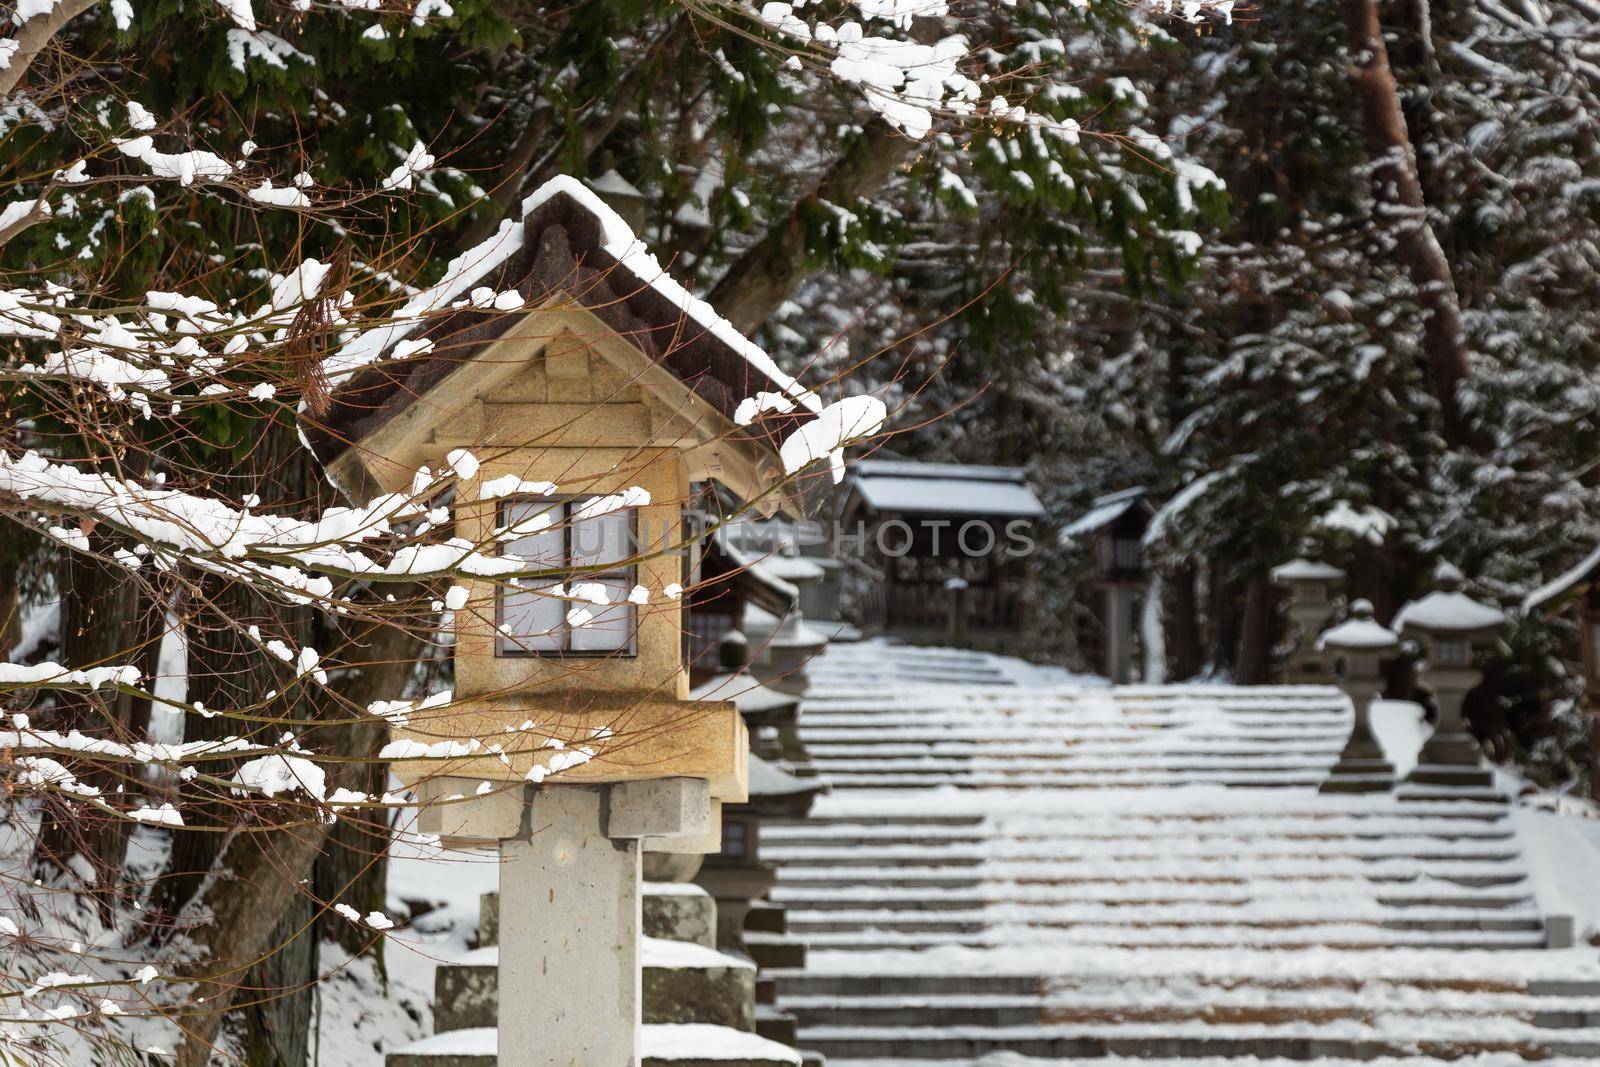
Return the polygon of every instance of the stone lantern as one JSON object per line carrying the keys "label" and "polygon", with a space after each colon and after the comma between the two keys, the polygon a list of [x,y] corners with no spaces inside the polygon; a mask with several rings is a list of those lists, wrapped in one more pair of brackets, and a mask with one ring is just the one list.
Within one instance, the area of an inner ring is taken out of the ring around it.
{"label": "stone lantern", "polygon": [[1362,598],[1351,605],[1351,617],[1343,623],[1324,632],[1317,641],[1318,647],[1344,662],[1338,685],[1351,699],[1354,713],[1352,732],[1328,778],[1320,787],[1321,792],[1358,793],[1387,791],[1394,786],[1394,769],[1371,727],[1371,702],[1384,689],[1383,663],[1399,650],[1399,636],[1374,620],[1372,603]]}
{"label": "stone lantern", "polygon": [[1296,558],[1271,570],[1271,581],[1289,591],[1288,613],[1298,633],[1298,641],[1285,672],[1288,682],[1311,684],[1325,683],[1331,679],[1331,669],[1322,656],[1317,636],[1333,614],[1332,594],[1336,585],[1346,576],[1343,570],[1326,563],[1305,558]]}
{"label": "stone lantern", "polygon": [[[683,647],[682,509],[694,483],[714,479],[742,499],[798,513],[780,454],[781,443],[821,409],[820,402],[643,254],[624,221],[581,182],[559,177],[523,201],[523,218],[451,264],[444,281],[413,298],[390,326],[361,334],[328,362],[339,369],[325,413],[302,413],[302,434],[336,485],[359,501],[409,491],[419,471],[454,471],[454,495],[445,503],[458,545],[504,561],[474,567],[445,598],[454,618],[454,696],[392,717],[395,739],[383,752],[422,804],[421,829],[452,845],[491,844],[500,849],[500,1062],[547,1066],[639,1063],[641,851],[705,854],[721,847],[720,807],[748,800],[749,742],[744,720],[732,700],[691,700]],[[794,411],[741,418],[741,402],[758,394],[789,397]]]}
{"label": "stone lantern", "polygon": [[1105,650],[1105,671],[1114,684],[1124,684],[1131,680],[1131,661],[1135,598],[1146,577],[1143,540],[1155,511],[1140,486],[1096,499],[1090,511],[1065,529],[1062,535],[1069,539],[1090,538],[1098,583],[1106,591]]}
{"label": "stone lantern", "polygon": [[640,232],[645,227],[651,202],[650,198],[613,168],[588,183],[594,191],[634,232]]}
{"label": "stone lantern", "polygon": [[1408,787],[1422,786],[1424,790],[1407,789],[1408,796],[1440,796],[1439,789],[1489,790],[1493,783],[1492,772],[1482,765],[1480,746],[1467,727],[1462,708],[1467,694],[1481,682],[1482,672],[1472,665],[1474,646],[1488,640],[1507,620],[1499,608],[1475,600],[1460,590],[1465,579],[1455,566],[1443,562],[1434,573],[1437,590],[1403,607],[1393,622],[1402,635],[1422,640],[1426,659],[1418,681],[1433,694],[1439,716],[1433,732],[1421,749],[1416,768],[1407,779]]}

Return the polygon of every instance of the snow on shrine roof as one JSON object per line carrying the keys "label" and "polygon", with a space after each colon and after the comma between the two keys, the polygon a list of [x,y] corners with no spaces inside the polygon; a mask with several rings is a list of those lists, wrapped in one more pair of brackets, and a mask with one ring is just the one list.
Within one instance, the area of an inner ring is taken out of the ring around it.
{"label": "snow on shrine roof", "polygon": [[1326,562],[1297,558],[1273,568],[1270,573],[1272,580],[1278,582],[1336,580],[1345,576],[1345,571]]}
{"label": "snow on shrine roof", "polygon": [[1065,539],[1076,538],[1103,528],[1121,517],[1143,500],[1146,493],[1144,486],[1135,486],[1096,498],[1092,503],[1089,511],[1063,529],[1061,536]]}
{"label": "snow on shrine roof", "polygon": [[[752,433],[776,448],[796,422],[823,409],[820,398],[781,370],[771,358],[718,313],[671,277],[620,217],[583,183],[569,176],[557,176],[523,200],[520,219],[502,221],[498,233],[450,262],[442,280],[407,300],[387,325],[361,333],[339,347],[321,366],[334,392],[327,415],[317,419],[301,412],[312,450],[325,464],[410,405],[455,368],[509,330],[521,317],[491,308],[530,309],[557,293],[576,302],[669,371],[732,420],[741,402],[762,392],[783,396],[799,410],[792,416],[770,413]],[[496,291],[489,304],[469,298],[479,287]]]}
{"label": "snow on shrine roof", "polygon": [[1579,585],[1591,579],[1600,567],[1600,547],[1597,547],[1579,563],[1529,594],[1522,602],[1521,609],[1524,614],[1531,614],[1546,606],[1562,601]]}
{"label": "snow on shrine roof", "polygon": [[1460,591],[1435,591],[1402,607],[1392,621],[1395,630],[1418,629],[1465,634],[1497,627],[1506,622],[1506,615],[1496,607],[1476,601]]}
{"label": "snow on shrine roof", "polygon": [[851,467],[853,486],[867,504],[879,511],[945,513],[1039,517],[1045,513],[1042,505],[1027,483],[1022,468],[877,460],[863,460]]}

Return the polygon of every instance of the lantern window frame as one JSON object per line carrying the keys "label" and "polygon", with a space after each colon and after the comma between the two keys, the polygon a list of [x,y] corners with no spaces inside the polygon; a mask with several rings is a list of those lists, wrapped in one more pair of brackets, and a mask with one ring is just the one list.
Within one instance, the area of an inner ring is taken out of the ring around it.
{"label": "lantern window frame", "polygon": [[[562,535],[562,559],[545,569],[564,582],[579,581],[598,582],[625,586],[624,599],[604,605],[603,611],[621,610],[627,633],[625,644],[619,648],[575,649],[571,646],[574,628],[567,620],[564,610],[560,626],[537,637],[561,636],[562,648],[531,648],[521,642],[535,638],[505,632],[507,595],[528,590],[498,586],[495,595],[494,657],[498,659],[559,659],[638,658],[639,606],[626,597],[638,583],[638,508],[626,507],[575,522],[571,517],[574,506],[599,498],[595,495],[525,496],[505,497],[496,506],[496,522],[503,530],[512,524],[511,510],[529,505],[546,505],[553,511],[559,509],[560,516],[546,531],[559,530]],[[606,570],[574,575],[574,534],[580,523],[609,518],[620,514],[626,517],[625,563]],[[515,539],[500,548],[501,555],[509,555]]]}

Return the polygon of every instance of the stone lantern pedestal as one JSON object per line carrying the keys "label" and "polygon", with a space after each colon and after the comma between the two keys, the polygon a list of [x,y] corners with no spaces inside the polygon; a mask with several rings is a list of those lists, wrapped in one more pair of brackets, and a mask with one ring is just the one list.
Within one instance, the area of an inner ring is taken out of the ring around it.
{"label": "stone lantern pedestal", "polygon": [[1344,667],[1338,684],[1351,700],[1354,714],[1351,734],[1328,778],[1318,788],[1324,793],[1364,793],[1389,791],[1395,785],[1395,769],[1388,759],[1371,725],[1371,704],[1384,688],[1382,662],[1399,650],[1399,636],[1374,621],[1371,603],[1360,599],[1351,606],[1352,617],[1344,623],[1326,632],[1318,642],[1319,648],[1343,659]]}

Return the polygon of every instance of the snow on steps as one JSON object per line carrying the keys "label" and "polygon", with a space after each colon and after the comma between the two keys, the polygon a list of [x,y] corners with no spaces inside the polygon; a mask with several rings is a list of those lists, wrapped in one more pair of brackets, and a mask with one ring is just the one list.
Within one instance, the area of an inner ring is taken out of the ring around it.
{"label": "snow on steps", "polygon": [[[1026,674],[978,654],[878,647],[828,651],[813,664],[801,727],[815,765],[836,787],[807,821],[763,825],[762,854],[781,870],[773,898],[788,907],[790,928],[812,946],[806,971],[775,974],[785,1007],[799,1017],[801,1046],[824,1052],[835,1066],[1035,1062],[1005,1055],[1149,1063],[1247,1057],[1421,1063],[1482,1054],[1489,1065],[1562,1054],[1600,1063],[1600,962],[1581,952],[1549,952],[1507,808],[1485,797],[1441,793],[1427,800],[1317,794],[1349,730],[1349,703],[1327,687],[1031,687]],[[929,667],[968,684],[925,684]]]}
{"label": "snow on steps", "polygon": [[[795,1050],[755,1035],[719,1026],[700,1024],[669,1025],[657,1024],[642,1027],[642,1067],[776,1067],[801,1064],[801,1057]],[[389,1054],[386,1067],[498,1067],[496,1030],[485,1027],[448,1032],[419,1041]],[[524,1067],[513,1061],[504,1067]]]}

